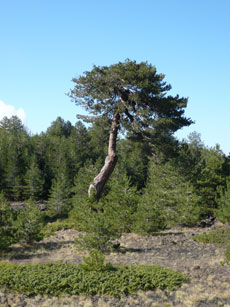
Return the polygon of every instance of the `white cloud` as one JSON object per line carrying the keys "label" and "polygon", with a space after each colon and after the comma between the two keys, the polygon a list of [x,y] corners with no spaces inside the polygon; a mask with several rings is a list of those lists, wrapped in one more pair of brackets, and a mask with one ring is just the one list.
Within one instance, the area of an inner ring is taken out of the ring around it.
{"label": "white cloud", "polygon": [[0,120],[1,120],[5,117],[9,118],[13,116],[16,116],[21,119],[22,123],[25,124],[26,119],[26,115],[25,111],[21,108],[20,108],[17,110],[14,106],[10,105],[7,104],[0,100]]}

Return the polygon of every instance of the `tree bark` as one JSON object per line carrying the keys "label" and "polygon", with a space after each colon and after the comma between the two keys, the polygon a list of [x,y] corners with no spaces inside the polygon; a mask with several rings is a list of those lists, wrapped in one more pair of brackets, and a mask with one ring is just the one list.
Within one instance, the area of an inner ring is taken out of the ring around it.
{"label": "tree bark", "polygon": [[120,127],[120,114],[119,112],[115,112],[113,116],[111,128],[110,132],[108,150],[108,154],[105,160],[104,165],[97,176],[95,177],[93,182],[89,187],[88,192],[88,196],[90,197],[94,197],[98,200],[100,197],[104,187],[106,183],[109,179],[115,167],[117,162],[116,147],[117,137],[118,131]]}

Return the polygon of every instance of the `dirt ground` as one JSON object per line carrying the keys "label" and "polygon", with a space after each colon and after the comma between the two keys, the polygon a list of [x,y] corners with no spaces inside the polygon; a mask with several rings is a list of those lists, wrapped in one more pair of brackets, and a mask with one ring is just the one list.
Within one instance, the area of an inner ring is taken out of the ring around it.
{"label": "dirt ground", "polygon": [[[60,298],[44,296],[28,297],[21,295],[4,291],[0,291],[0,306],[21,307],[41,306],[46,307],[64,306],[69,307],[73,306],[98,307],[115,306],[119,307],[134,306],[148,306],[167,307],[172,306],[185,307],[230,306],[230,266],[222,266],[219,261],[224,260],[225,250],[210,244],[198,243],[192,240],[192,236],[204,232],[208,232],[210,228],[176,228],[163,231],[161,235],[148,237],[143,237],[136,234],[124,234],[120,240],[121,246],[120,252],[112,253],[106,256],[106,260],[114,264],[143,264],[162,265],[179,271],[190,276],[190,282],[184,283],[181,288],[175,291],[166,291],[158,290],[143,292],[138,292],[136,296],[128,296],[120,299],[96,296],[87,298],[74,296],[75,297],[64,296]],[[82,261],[83,253],[77,252],[74,246],[74,239],[79,233],[74,230],[63,230],[58,232],[53,236],[45,239],[38,243],[31,245],[14,245],[12,254],[4,260],[14,263],[32,263],[61,261],[71,263],[78,263]]]}

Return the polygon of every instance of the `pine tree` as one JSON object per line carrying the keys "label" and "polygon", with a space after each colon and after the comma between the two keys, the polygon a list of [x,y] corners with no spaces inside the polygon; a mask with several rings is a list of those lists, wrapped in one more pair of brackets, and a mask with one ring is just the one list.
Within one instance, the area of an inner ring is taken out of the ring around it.
{"label": "pine tree", "polygon": [[89,145],[90,139],[88,132],[86,128],[81,121],[78,121],[73,128],[70,136],[68,139],[68,149],[67,154],[68,152],[69,163],[71,166],[70,170],[71,174],[71,178],[75,179],[74,178],[81,167],[83,167],[86,162],[92,154],[91,150]]}
{"label": "pine tree", "polygon": [[81,201],[82,197],[83,199],[87,195],[88,187],[90,180],[96,175],[98,171],[101,166],[102,161],[99,158],[94,165],[91,160],[86,161],[85,165],[81,168],[79,170],[74,180],[74,187],[72,188],[73,196],[73,204],[74,208],[76,205],[76,208]]}
{"label": "pine tree", "polygon": [[93,196],[99,199],[106,183],[109,179],[117,163],[117,157],[116,146],[119,131],[127,132],[153,143],[156,139],[159,144],[159,136],[170,136],[179,129],[185,126],[188,126],[193,122],[184,116],[184,110],[187,105],[187,99],[165,95],[172,88],[164,80],[164,74],[157,74],[155,67],[146,62],[136,63],[136,61],[127,60],[123,63],[119,63],[109,66],[98,67],[94,66],[92,70],[84,73],[83,75],[73,79],[75,84],[74,88],[69,95],[76,104],[84,107],[92,116],[80,116],[88,122],[94,122],[100,118],[106,118],[110,124],[110,130],[108,144],[108,154],[101,170],[89,187],[89,196]]}
{"label": "pine tree", "polygon": [[47,215],[51,217],[51,218],[58,217],[63,217],[67,215],[71,208],[71,186],[66,165],[64,164],[62,165],[61,165],[57,176],[53,181],[53,183],[51,189],[49,198],[47,204]]}
{"label": "pine tree", "polygon": [[43,225],[43,221],[44,217],[42,213],[34,202],[30,199],[30,200],[26,202],[26,204],[25,208],[21,208],[17,213],[17,218],[15,222],[15,226],[16,230],[14,236],[17,242],[23,242],[30,243],[34,241],[34,240],[38,240],[42,239],[41,230]]}
{"label": "pine tree", "polygon": [[217,218],[219,220],[224,223],[230,223],[230,177],[227,177],[226,180],[226,187],[219,186],[217,189],[217,191],[219,195],[220,196],[216,199],[218,207],[217,208],[215,211],[215,215]]}
{"label": "pine tree", "polygon": [[199,199],[193,190],[192,186],[187,183],[184,177],[179,174],[174,166],[170,162],[163,164],[156,164],[153,158],[150,163],[148,181],[142,197],[139,204],[135,218],[136,221],[133,227],[134,230],[141,233],[150,233],[164,228],[168,225],[177,223],[189,226],[193,225],[200,219],[201,209]]}
{"label": "pine tree", "polygon": [[0,131],[3,136],[3,142],[1,146],[5,155],[5,158],[1,158],[1,163],[4,170],[4,189],[8,198],[19,200],[22,198],[23,192],[24,179],[25,171],[27,167],[29,162],[30,148],[29,136],[27,132],[20,119],[14,116],[9,119],[5,117],[0,123]]}
{"label": "pine tree", "polygon": [[151,155],[149,146],[145,143],[136,141],[131,141],[128,139],[123,139],[118,142],[118,168],[126,172],[128,177],[129,177],[133,186],[137,186],[139,190],[145,186],[147,175],[148,162]]}
{"label": "pine tree", "polygon": [[3,194],[0,193],[0,251],[1,251],[7,248],[10,244],[14,242],[14,215],[13,211]]}
{"label": "pine tree", "polygon": [[225,161],[224,155],[220,149],[218,145],[214,148],[209,149],[207,148],[203,149],[202,154],[202,160],[200,168],[200,172],[196,175],[196,181],[194,185],[196,189],[197,193],[201,198],[202,203],[206,206],[207,210],[211,212],[218,206],[216,201],[218,197],[218,187],[225,187],[225,177],[223,169]]}
{"label": "pine tree", "polygon": [[106,192],[101,199],[97,201],[90,199],[86,196],[78,203],[78,207],[74,207],[74,211],[71,214],[71,218],[75,220],[79,230],[85,231],[86,235],[80,235],[76,242],[81,248],[90,249],[97,249],[103,251],[109,251],[113,246],[114,240],[120,238],[123,232],[130,232],[132,226],[134,213],[136,210],[139,198],[136,188],[131,187],[130,180],[126,175],[121,173],[116,170],[112,177]]}
{"label": "pine tree", "polygon": [[24,188],[24,195],[27,197],[25,198],[30,198],[33,200],[38,200],[42,198],[43,192],[44,179],[42,171],[39,168],[34,155],[32,158],[32,159],[30,167],[27,171],[25,175],[25,182],[26,184]]}

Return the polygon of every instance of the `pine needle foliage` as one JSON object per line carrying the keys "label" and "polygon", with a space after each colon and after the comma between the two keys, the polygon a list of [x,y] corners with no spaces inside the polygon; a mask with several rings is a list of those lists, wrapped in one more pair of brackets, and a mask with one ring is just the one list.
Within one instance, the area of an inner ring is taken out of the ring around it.
{"label": "pine needle foliage", "polygon": [[39,209],[37,205],[31,200],[30,200],[26,202],[26,204],[25,208],[18,209],[17,216],[14,226],[15,226],[15,233],[14,237],[16,242],[23,242],[30,243],[36,240],[38,240],[42,239],[41,229],[42,231],[44,217],[42,213]]}
{"label": "pine needle foliage", "polygon": [[33,156],[31,164],[27,171],[25,175],[25,182],[26,184],[24,188],[24,195],[25,195],[27,199],[38,200],[40,200],[42,196],[43,192],[43,186],[45,182],[42,172],[39,168],[35,158]]}
{"label": "pine needle foliage", "polygon": [[218,209],[215,210],[215,215],[217,218],[219,220],[224,223],[230,223],[230,178],[228,177],[226,181],[226,186],[225,188],[220,186],[217,189],[218,194],[219,192],[219,196],[217,199]]}
{"label": "pine needle foliage", "polygon": [[7,248],[14,240],[13,238],[14,234],[14,226],[13,228],[14,222],[14,212],[5,198],[3,194],[0,194],[0,251],[1,251]]}
{"label": "pine needle foliage", "polygon": [[153,158],[150,162],[149,171],[149,175],[146,187],[142,196],[135,215],[135,222],[132,230],[142,234],[148,234],[163,229],[168,225],[179,224],[190,226],[194,225],[200,219],[201,210],[198,197],[193,191],[192,186],[187,182],[186,182],[184,177],[179,174],[175,168],[170,162],[163,164],[157,164]]}
{"label": "pine needle foliage", "polygon": [[71,186],[66,166],[62,165],[59,170],[57,177],[54,179],[51,187],[50,194],[47,204],[47,213],[46,211],[47,216],[51,217],[52,218],[63,217],[67,216],[68,212],[70,211],[72,206],[71,203]]}
{"label": "pine needle foliage", "polygon": [[70,221],[75,220],[78,229],[86,232],[86,235],[81,235],[76,239],[76,243],[79,248],[86,249],[97,249],[103,251],[109,250],[113,244],[113,241],[121,236],[122,232],[130,232],[133,221],[133,215],[136,210],[139,198],[136,188],[132,187],[129,178],[125,175],[121,175],[115,170],[107,189],[107,194],[102,197],[99,201],[90,200],[87,195],[79,200],[79,195],[75,200],[74,207],[70,214]]}

